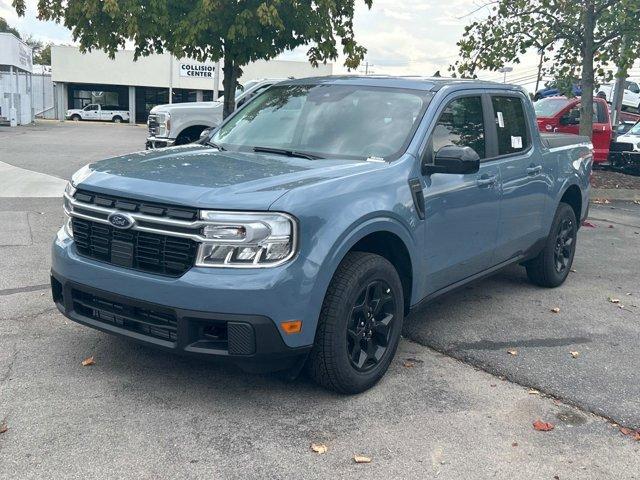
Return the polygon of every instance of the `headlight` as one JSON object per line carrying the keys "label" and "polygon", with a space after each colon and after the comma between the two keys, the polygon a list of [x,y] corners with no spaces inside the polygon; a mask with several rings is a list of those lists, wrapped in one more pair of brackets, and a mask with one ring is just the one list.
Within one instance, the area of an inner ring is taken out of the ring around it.
{"label": "headlight", "polygon": [[171,117],[169,113],[161,113],[163,112],[157,114],[158,128],[157,132],[157,136],[163,137],[168,135],[170,131],[170,119]]}
{"label": "headlight", "polygon": [[198,257],[195,266],[208,267],[227,267],[236,268],[259,267],[269,267],[279,265],[292,258],[295,253],[297,237],[297,221],[289,215],[278,213],[258,213],[207,211],[201,211],[201,219],[211,223],[203,228],[202,234],[207,240],[199,246]]}
{"label": "headlight", "polygon": [[69,196],[72,197],[75,195],[76,189],[71,181],[70,181],[66,184],[64,192]]}

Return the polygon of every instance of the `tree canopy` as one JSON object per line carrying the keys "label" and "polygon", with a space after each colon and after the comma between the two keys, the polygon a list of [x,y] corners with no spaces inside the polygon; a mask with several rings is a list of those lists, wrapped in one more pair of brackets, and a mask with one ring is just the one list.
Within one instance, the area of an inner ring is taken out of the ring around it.
{"label": "tree canopy", "polygon": [[629,66],[638,56],[640,45],[640,30],[638,26],[640,18],[640,0],[495,0],[486,5],[492,10],[487,18],[473,22],[465,28],[465,33],[459,42],[460,58],[450,69],[457,74],[475,76],[479,70],[495,71],[509,63],[520,64],[520,57],[533,48],[543,51],[546,62],[550,65],[548,72],[559,78],[580,78],[582,92],[580,134],[591,136],[593,111],[592,99],[595,80],[603,81],[611,79],[614,66]]}
{"label": "tree canopy", "polygon": [[21,38],[21,36],[18,31],[14,28],[8,25],[7,21],[2,17],[0,17],[0,33],[11,33],[15,35],[16,37]]}
{"label": "tree canopy", "polygon": [[[135,2],[128,0],[39,0],[38,15],[40,19],[61,22],[72,31],[73,39],[79,43],[82,50],[101,49],[112,56],[128,42],[133,42],[136,57],[167,51],[178,57],[186,56],[201,61],[223,59],[225,114],[230,113],[234,107],[235,89],[244,65],[260,59],[269,60],[289,49],[309,45],[308,58],[313,65],[338,58],[338,38],[346,59],[344,65],[351,69],[357,68],[367,50],[356,42],[353,27],[356,0],[146,0]],[[13,5],[21,16],[25,11],[25,0],[13,0]],[[370,8],[373,0],[362,0]]]}

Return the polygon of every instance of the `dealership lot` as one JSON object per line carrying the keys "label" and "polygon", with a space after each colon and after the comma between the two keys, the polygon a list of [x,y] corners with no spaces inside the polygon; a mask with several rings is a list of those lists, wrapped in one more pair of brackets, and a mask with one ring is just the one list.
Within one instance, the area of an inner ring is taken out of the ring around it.
{"label": "dealership lot", "polygon": [[[622,436],[612,422],[640,428],[640,360],[637,354],[640,313],[639,266],[640,206],[627,202],[592,206],[591,224],[580,232],[574,272],[563,287],[550,291],[529,286],[521,269],[514,268],[444,298],[406,319],[405,339],[389,373],[378,386],[362,395],[347,397],[331,394],[302,379],[290,384],[277,376],[248,375],[237,370],[164,354],[75,324],[58,314],[48,293],[49,244],[63,217],[59,199],[39,197],[37,189],[15,197],[0,198],[0,218],[11,227],[0,233],[2,276],[0,280],[0,423],[4,419],[9,430],[0,436],[0,478],[177,477],[313,478],[367,476],[374,478],[479,478],[632,478],[639,466],[640,443]],[[49,122],[14,130],[0,130],[0,158],[18,178],[37,172],[63,180],[87,162],[144,147],[145,128],[123,125]],[[557,425],[552,432],[535,432],[530,424],[538,418]],[[330,450],[321,456],[308,451],[310,442],[325,442]],[[351,459],[356,452],[373,457],[371,465],[356,465]],[[93,355],[96,365],[82,368],[81,360]],[[530,386],[558,398],[528,393]]]}

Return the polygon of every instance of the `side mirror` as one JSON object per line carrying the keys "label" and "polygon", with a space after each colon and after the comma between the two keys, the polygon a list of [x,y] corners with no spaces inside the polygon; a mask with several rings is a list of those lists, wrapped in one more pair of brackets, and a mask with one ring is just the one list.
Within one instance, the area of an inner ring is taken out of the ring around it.
{"label": "side mirror", "polygon": [[469,174],[478,172],[480,165],[480,158],[477,152],[470,147],[464,147],[449,145],[442,148],[436,153],[433,164],[423,164],[422,170],[424,175],[429,175],[433,173],[458,174]]}

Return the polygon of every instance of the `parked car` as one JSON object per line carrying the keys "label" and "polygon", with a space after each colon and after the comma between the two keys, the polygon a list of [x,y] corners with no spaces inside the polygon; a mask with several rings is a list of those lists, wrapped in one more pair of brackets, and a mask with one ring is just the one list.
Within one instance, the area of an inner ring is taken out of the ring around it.
{"label": "parked car", "polygon": [[[534,102],[544,98],[559,96],[563,96],[563,95],[558,88],[554,82],[550,82],[547,86],[536,91],[534,98]],[[572,84],[572,92],[573,96],[581,96],[581,86],[577,84]]]}
{"label": "parked car", "polygon": [[90,104],[81,109],[68,109],[65,115],[67,119],[75,121],[85,120],[102,121],[110,121],[115,123],[119,123],[125,121],[129,121],[129,111],[123,109],[118,106],[111,105]]}
{"label": "parked car", "polygon": [[625,133],[620,135],[617,140],[620,143],[624,143],[633,144],[633,151],[640,151],[640,122],[638,122],[629,129]]}
{"label": "parked car", "polygon": [[[221,123],[223,115],[223,96],[216,101],[208,102],[190,102],[158,105],[151,110],[147,121],[149,133],[146,143],[146,149],[187,144],[199,139],[204,130],[214,128]],[[285,79],[261,79],[248,82],[236,93],[236,108],[240,107],[254,97],[274,84]]]}
{"label": "parked car", "polygon": [[[541,132],[549,132],[578,134],[580,123],[580,98],[552,97],[540,100],[534,104],[538,127]],[[594,148],[594,164],[602,164],[608,161],[609,150],[612,137],[612,130],[608,107],[605,101],[599,98],[594,98],[594,108],[592,141]]]}
{"label": "parked car", "polygon": [[[640,87],[637,82],[631,81],[625,81],[625,89],[623,95],[622,106],[631,108],[638,111],[640,114]],[[612,101],[613,95],[614,84],[606,84],[599,87],[596,96],[605,100],[610,103]]]}
{"label": "parked car", "polygon": [[315,381],[328,388],[347,393],[366,391],[384,375],[396,352],[405,315],[443,294],[511,264],[522,264],[533,283],[547,288],[562,285],[571,270],[579,227],[587,215],[593,150],[587,137],[538,133],[534,111],[526,92],[521,87],[478,81],[381,77],[325,77],[287,81],[272,87],[232,115],[202,143],[120,156],[87,165],[73,176],[64,193],[65,222],[53,243],[51,284],[54,302],[64,315],[81,324],[174,352],[231,361],[253,371],[306,368]]}

